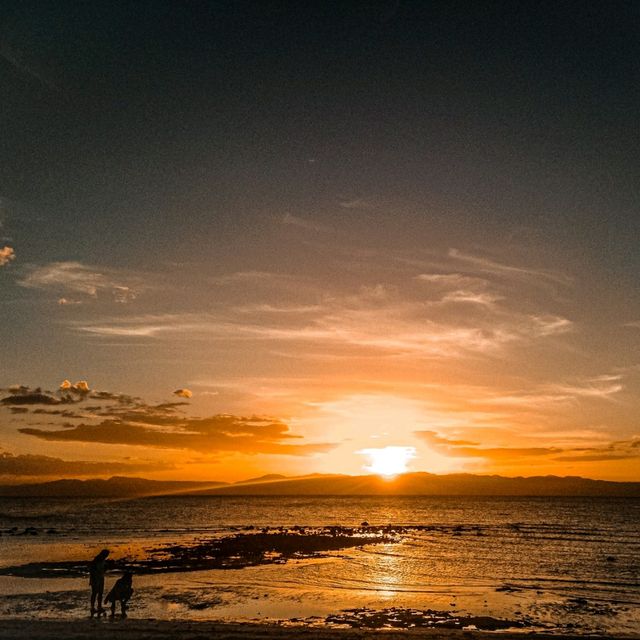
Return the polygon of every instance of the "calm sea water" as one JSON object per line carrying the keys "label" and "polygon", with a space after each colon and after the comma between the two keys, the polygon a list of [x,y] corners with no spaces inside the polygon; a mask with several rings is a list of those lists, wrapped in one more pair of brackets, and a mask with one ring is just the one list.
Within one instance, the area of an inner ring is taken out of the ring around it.
{"label": "calm sea water", "polygon": [[[32,562],[90,558],[101,546],[110,546],[116,557],[165,542],[189,541],[232,532],[236,527],[350,525],[360,524],[429,525],[431,530],[408,532],[395,544],[376,545],[334,553],[330,557],[228,571],[213,571],[136,577],[137,589],[131,615],[162,617],[200,617],[234,619],[284,619],[322,616],[352,607],[419,607],[512,618],[519,615],[550,629],[640,633],[640,500],[601,498],[340,497],[171,497],[115,501],[90,501],[82,499],[0,499],[0,567]],[[83,580],[0,577],[0,615],[35,616],[83,615],[87,589]],[[11,536],[5,533],[13,527],[35,527],[39,535]]]}

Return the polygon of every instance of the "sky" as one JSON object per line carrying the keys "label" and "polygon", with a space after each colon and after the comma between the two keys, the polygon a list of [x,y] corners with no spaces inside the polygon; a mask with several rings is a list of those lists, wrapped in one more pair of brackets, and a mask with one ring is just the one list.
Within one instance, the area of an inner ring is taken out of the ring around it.
{"label": "sky", "polygon": [[575,475],[616,480],[640,480],[640,137],[640,9],[637,3],[287,2],[143,2],[5,2],[0,10],[0,481],[19,482],[62,477],[133,475],[162,479],[238,480],[267,473],[379,473],[389,462],[394,470],[515,475]]}

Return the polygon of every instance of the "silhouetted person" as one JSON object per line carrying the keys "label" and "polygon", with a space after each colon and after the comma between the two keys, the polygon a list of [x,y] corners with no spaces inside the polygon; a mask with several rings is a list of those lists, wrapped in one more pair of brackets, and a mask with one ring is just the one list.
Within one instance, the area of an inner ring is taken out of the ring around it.
{"label": "silhouetted person", "polygon": [[[92,618],[97,613],[99,617],[104,611],[102,604],[102,600],[104,588],[104,580],[106,569],[106,560],[110,552],[108,549],[103,549],[91,562],[89,566],[89,582],[91,589],[91,614]],[[96,601],[98,608],[96,611]]]}
{"label": "silhouetted person", "polygon": [[132,572],[125,572],[123,576],[117,580],[113,587],[105,598],[104,602],[105,606],[109,601],[111,604],[111,617],[115,615],[116,602],[120,602],[122,618],[127,616],[126,612],[127,604],[133,593],[132,582]]}

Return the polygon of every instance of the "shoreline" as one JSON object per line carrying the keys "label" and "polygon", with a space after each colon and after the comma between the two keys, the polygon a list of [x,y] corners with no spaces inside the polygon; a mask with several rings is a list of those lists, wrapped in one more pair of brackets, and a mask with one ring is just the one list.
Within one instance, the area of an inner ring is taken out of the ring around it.
{"label": "shoreline", "polygon": [[[462,640],[485,639],[496,632],[472,630],[442,629],[370,629],[338,628],[284,625],[269,623],[231,623],[203,621],[176,621],[149,619],[120,619],[36,620],[16,618],[4,618],[1,622],[3,640],[97,640],[109,640],[114,637],[120,640],[204,640],[210,638],[217,640],[298,640],[359,640],[380,636],[387,640],[411,640],[417,638],[427,638],[431,640]],[[585,635],[575,634],[555,634],[532,632],[509,632],[498,632],[501,640],[521,640],[523,636],[537,640],[583,640],[638,639],[640,635],[626,634]]]}

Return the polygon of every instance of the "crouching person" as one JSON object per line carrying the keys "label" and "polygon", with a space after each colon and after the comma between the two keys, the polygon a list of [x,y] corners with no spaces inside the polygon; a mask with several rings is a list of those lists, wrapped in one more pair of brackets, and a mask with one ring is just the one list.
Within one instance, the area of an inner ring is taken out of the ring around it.
{"label": "crouching person", "polygon": [[133,594],[132,581],[132,573],[127,571],[116,582],[113,587],[105,598],[104,604],[111,603],[111,616],[113,617],[115,613],[116,604],[119,600],[121,608],[121,614],[123,618],[126,617],[127,604]]}

